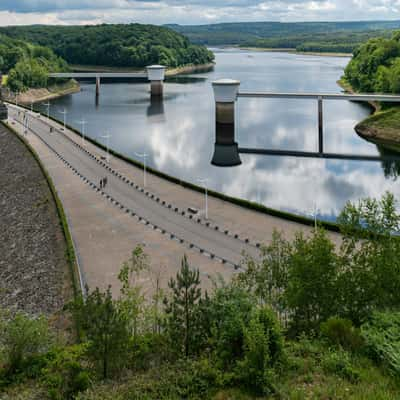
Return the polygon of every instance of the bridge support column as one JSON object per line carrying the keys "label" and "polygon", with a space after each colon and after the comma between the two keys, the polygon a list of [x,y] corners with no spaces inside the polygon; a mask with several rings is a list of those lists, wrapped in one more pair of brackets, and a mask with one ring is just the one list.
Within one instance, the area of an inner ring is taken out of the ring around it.
{"label": "bridge support column", "polygon": [[148,80],[150,81],[150,85],[151,95],[153,97],[162,97],[163,95],[163,83],[165,76],[165,71],[166,67],[161,65],[153,65],[146,67]]}
{"label": "bridge support column", "polygon": [[240,81],[228,79],[221,79],[212,83],[214,92],[214,96],[216,104],[215,112],[216,130],[216,136],[214,154],[211,163],[217,166],[236,166],[241,164],[238,148],[238,145],[235,141],[235,104],[240,83]]}
{"label": "bridge support column", "polygon": [[96,76],[96,98],[99,97],[100,93],[100,76]]}

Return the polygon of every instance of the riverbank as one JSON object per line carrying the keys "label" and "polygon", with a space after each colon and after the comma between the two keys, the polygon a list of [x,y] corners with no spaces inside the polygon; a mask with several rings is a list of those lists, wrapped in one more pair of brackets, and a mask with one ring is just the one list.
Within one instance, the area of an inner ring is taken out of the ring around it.
{"label": "riverbank", "polygon": [[[58,98],[71,94],[76,93],[80,91],[80,86],[78,82],[72,79],[66,82],[58,84],[52,85],[47,88],[30,89],[18,95],[18,103],[28,105],[35,103],[52,100]],[[7,94],[7,92],[4,96],[4,100],[12,102],[15,102],[15,98],[13,94]]]}
{"label": "riverbank", "polygon": [[[373,142],[384,146],[388,146],[392,149],[394,148],[398,149],[400,145],[400,107],[394,107],[382,109],[378,102],[368,102],[371,108],[372,115],[357,124],[354,129],[360,137]],[[345,92],[354,94],[355,92],[351,85],[343,78],[337,82],[342,87]]]}
{"label": "riverbank", "polygon": [[243,47],[241,46],[236,48],[243,50],[253,51],[268,52],[280,52],[299,55],[323,56],[330,57],[352,57],[352,53],[346,53],[324,52],[306,52],[298,51],[294,48],[270,48],[248,47]]}

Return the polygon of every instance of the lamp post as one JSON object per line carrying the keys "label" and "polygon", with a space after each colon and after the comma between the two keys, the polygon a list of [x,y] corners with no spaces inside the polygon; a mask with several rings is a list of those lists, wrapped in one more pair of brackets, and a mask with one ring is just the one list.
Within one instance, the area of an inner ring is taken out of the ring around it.
{"label": "lamp post", "polygon": [[64,127],[63,129],[65,132],[66,126],[66,116],[68,112],[67,111],[65,107],[63,111],[59,111],[59,113],[63,114],[63,123]]}
{"label": "lamp post", "polygon": [[102,135],[101,137],[106,139],[107,158],[106,159],[107,163],[111,162],[110,161],[109,150],[109,140],[111,136],[110,134],[104,134],[106,135]]}
{"label": "lamp post", "polygon": [[208,219],[208,192],[207,185],[208,179],[197,179],[198,182],[202,184],[204,184],[205,192],[205,218]]}
{"label": "lamp post", "polygon": [[136,153],[135,151],[135,155],[143,158],[143,162],[144,170],[143,168],[144,173],[143,178],[144,187],[146,187],[146,157],[148,156],[147,153]]}
{"label": "lamp post", "polygon": [[85,145],[85,126],[87,123],[87,121],[86,120],[82,118],[78,123],[81,124],[82,141],[82,145]]}
{"label": "lamp post", "polygon": [[33,105],[34,101],[32,99],[31,101],[31,112],[33,112]]}

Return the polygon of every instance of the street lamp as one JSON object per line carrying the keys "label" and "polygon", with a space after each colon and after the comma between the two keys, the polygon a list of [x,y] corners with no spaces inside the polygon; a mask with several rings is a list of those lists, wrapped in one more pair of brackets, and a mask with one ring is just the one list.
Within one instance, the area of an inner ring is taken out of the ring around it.
{"label": "street lamp", "polygon": [[208,192],[207,185],[208,179],[197,179],[197,180],[200,184],[204,184],[205,192],[205,218],[208,219]]}
{"label": "street lamp", "polygon": [[135,151],[135,155],[139,157],[142,157],[143,159],[144,173],[143,177],[144,187],[146,187],[146,157],[149,156],[145,153],[136,153]]}
{"label": "street lamp", "polygon": [[63,114],[63,118],[64,132],[66,128],[66,116],[68,112],[67,111],[65,107],[63,111],[59,111],[59,113]]}
{"label": "street lamp", "polygon": [[47,118],[49,118],[50,106],[51,105],[49,101],[48,102],[43,104],[43,105],[47,107]]}
{"label": "street lamp", "polygon": [[87,121],[86,120],[82,118],[78,123],[81,124],[82,143],[82,145],[85,145],[85,126],[87,123]]}
{"label": "street lamp", "polygon": [[109,140],[111,136],[110,134],[104,134],[106,135],[102,135],[101,137],[106,139],[107,156],[106,160],[108,164],[110,162],[109,149]]}

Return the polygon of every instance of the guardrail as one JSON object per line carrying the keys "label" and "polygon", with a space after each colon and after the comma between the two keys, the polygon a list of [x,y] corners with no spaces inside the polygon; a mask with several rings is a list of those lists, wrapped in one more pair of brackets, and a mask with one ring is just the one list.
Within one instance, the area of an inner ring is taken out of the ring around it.
{"label": "guardrail", "polygon": [[[400,157],[392,156],[373,156],[354,154],[328,153],[324,152],[323,109],[323,100],[338,100],[372,102],[377,101],[381,102],[400,103],[400,96],[380,94],[348,94],[314,93],[281,93],[259,92],[239,92],[240,81],[228,79],[221,79],[212,83],[214,91],[215,102],[216,128],[216,138],[214,152],[211,163],[217,166],[235,166],[241,164],[240,153],[247,154],[258,154],[278,156],[286,156],[351,160],[374,161],[400,161]],[[254,98],[316,100],[318,103],[318,151],[313,152],[307,151],[297,151],[269,149],[247,148],[241,148],[235,140],[235,105],[237,98]]]}

